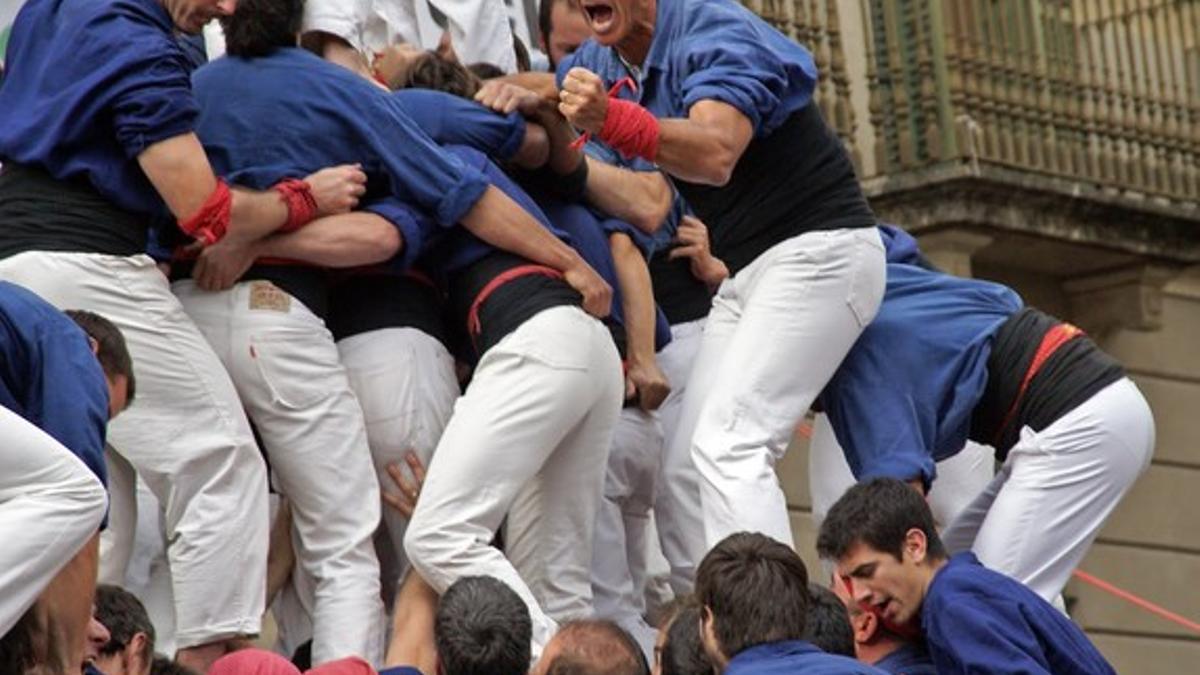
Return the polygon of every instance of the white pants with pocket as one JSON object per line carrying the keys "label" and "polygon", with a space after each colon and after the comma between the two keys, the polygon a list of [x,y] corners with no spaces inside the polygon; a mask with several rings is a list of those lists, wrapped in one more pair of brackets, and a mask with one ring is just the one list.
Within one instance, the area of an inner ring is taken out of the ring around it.
{"label": "white pants with pocket", "polygon": [[[26,286],[60,309],[87,309],[106,317],[121,329],[132,358],[138,390],[133,404],[109,425],[108,443],[132,464],[163,505],[176,609],[178,647],[183,648],[259,632],[265,593],[265,575],[251,571],[266,569],[268,523],[266,471],[235,390],[222,364],[173,294],[166,279],[147,255],[125,257],[86,253],[28,252],[0,260],[0,278]],[[135,523],[109,522],[112,528],[135,528]]]}
{"label": "white pants with pocket", "polygon": [[332,337],[322,320],[301,303],[266,281],[245,281],[223,292],[205,292],[188,279],[173,284],[180,300],[226,366],[247,411],[261,437],[280,488],[291,502],[297,562],[316,581],[313,608],[313,665],[348,656],[359,656],[375,664],[382,657],[382,605],[379,589],[379,570],[372,539],[380,518],[380,495],[368,448],[362,412],[351,389]]}
{"label": "white pants with pocket", "polygon": [[[601,497],[606,461],[624,391],[619,358],[607,328],[576,306],[563,306],[542,310],[485,352],[464,395],[460,398],[434,455],[404,543],[412,566],[440,593],[463,576],[488,575],[505,582],[528,604],[533,622],[533,647],[536,657],[557,629],[556,620],[585,616],[592,613],[590,571],[595,514]],[[506,531],[507,558],[490,544],[505,515],[510,514]]]}
{"label": "white pants with pocket", "polygon": [[773,468],[788,446],[795,428],[880,305],[885,286],[885,256],[880,237],[875,227],[809,232],[778,243],[721,285],[708,318],[682,412],[681,432],[674,442],[689,443],[698,470],[706,544],[709,548],[736,531],[758,531],[792,546],[792,537],[785,499]]}
{"label": "white pants with pocket", "polygon": [[83,462],[59,442],[11,410],[0,406],[0,508],[0,607],[0,636],[5,635],[34,603],[47,585],[97,531],[107,509],[107,495],[101,482]]}
{"label": "white pants with pocket", "polygon": [[947,528],[942,538],[950,554],[971,549],[984,565],[1023,582],[1049,602],[1054,602],[1111,513],[1151,461],[1155,440],[1155,428],[1151,410],[1133,381],[1125,378],[1106,387],[1038,433],[1025,426],[995,477]]}

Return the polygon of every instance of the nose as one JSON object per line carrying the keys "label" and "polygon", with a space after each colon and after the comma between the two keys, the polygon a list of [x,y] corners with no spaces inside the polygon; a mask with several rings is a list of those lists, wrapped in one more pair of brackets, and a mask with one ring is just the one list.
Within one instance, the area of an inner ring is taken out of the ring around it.
{"label": "nose", "polygon": [[870,589],[863,583],[857,583],[851,579],[846,579],[845,582],[849,588],[852,596],[857,603],[864,603],[868,602],[872,594]]}

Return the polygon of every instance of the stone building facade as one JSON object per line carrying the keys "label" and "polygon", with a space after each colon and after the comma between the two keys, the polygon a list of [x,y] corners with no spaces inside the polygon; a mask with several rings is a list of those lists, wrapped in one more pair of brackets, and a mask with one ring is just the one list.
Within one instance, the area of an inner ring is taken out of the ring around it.
{"label": "stone building facade", "polygon": [[[916,233],[930,258],[952,273],[1001,281],[1017,289],[1027,301],[1085,328],[1101,346],[1122,360],[1152,405],[1158,432],[1154,462],[1112,517],[1080,569],[1195,620],[1200,619],[1200,303],[1200,0],[743,0],[752,9],[813,50],[823,75],[816,97],[826,117],[850,149],[877,214]],[[1194,673],[1200,660],[1200,637],[1077,580],[1066,589],[1073,615],[1122,673]],[[791,505],[798,549],[815,566],[803,438],[778,469]]]}

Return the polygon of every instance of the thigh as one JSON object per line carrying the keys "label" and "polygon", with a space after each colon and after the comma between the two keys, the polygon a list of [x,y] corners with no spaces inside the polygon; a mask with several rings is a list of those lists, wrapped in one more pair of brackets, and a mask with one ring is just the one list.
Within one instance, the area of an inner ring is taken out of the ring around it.
{"label": "thigh", "polygon": [[968,441],[960,452],[936,463],[936,479],[931,487],[928,499],[938,527],[946,527],[988,486],[995,474],[995,451],[989,446]]}
{"label": "thigh", "polygon": [[832,505],[856,482],[826,414],[817,414],[814,420],[813,431],[809,446],[809,480],[812,503],[812,512],[815,525],[819,528]]}

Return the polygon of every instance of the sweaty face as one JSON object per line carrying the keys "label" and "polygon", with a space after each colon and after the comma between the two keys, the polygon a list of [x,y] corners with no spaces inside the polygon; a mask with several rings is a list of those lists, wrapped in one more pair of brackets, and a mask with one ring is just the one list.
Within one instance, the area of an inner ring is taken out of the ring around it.
{"label": "sweaty face", "polygon": [[597,41],[602,45],[611,46],[628,36],[633,27],[644,0],[581,0],[580,4],[588,25]]}
{"label": "sweaty face", "polygon": [[551,29],[547,47],[549,59],[554,67],[572,53],[585,41],[592,36],[591,29],[583,12],[571,2],[555,2],[551,11]]}
{"label": "sweaty face", "polygon": [[885,618],[896,624],[905,624],[917,615],[924,597],[926,576],[917,561],[906,546],[899,561],[891,554],[878,551],[860,541],[837,563],[837,572],[850,589],[853,600],[861,605],[873,608]]}
{"label": "sweaty face", "polygon": [[205,25],[214,19],[233,15],[239,0],[161,0],[171,17],[176,27],[181,31],[188,34],[199,34]]}

